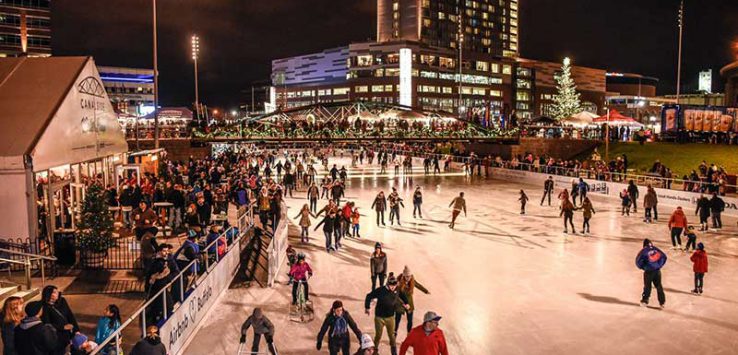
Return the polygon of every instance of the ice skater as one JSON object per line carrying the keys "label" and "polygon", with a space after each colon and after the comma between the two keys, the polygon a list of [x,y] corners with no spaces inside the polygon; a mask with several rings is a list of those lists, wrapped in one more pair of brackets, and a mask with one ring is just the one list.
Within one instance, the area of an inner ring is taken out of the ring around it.
{"label": "ice skater", "polygon": [[403,201],[398,194],[397,189],[393,187],[392,192],[388,197],[389,204],[390,210],[389,217],[391,225],[394,225],[394,221],[396,218],[398,226],[401,226],[400,219],[400,207],[404,207]]}
{"label": "ice skater", "polygon": [[549,176],[547,180],[544,183],[544,193],[541,199],[540,205],[543,206],[544,201],[548,198],[548,206],[551,206],[551,196],[553,192],[554,188],[554,182],[552,176]]}
{"label": "ice skater", "polygon": [[413,218],[416,218],[416,212],[417,210],[417,214],[422,220],[422,209],[421,209],[423,201],[423,198],[420,186],[417,186],[413,195],[413,207],[414,205],[413,214]]}
{"label": "ice skater", "polygon": [[384,213],[386,209],[387,205],[387,201],[384,195],[384,191],[380,191],[380,192],[375,198],[371,206],[371,209],[374,209],[376,214],[376,223],[378,227],[380,224],[380,216],[381,218],[381,222],[382,226],[385,226]]}
{"label": "ice skater", "polygon": [[696,235],[694,226],[690,225],[687,228],[686,235],[687,239],[687,243],[685,247],[685,252],[689,250],[691,244],[691,246],[693,251],[694,251],[696,247],[696,243],[697,235]]}
{"label": "ice skater", "polygon": [[301,210],[298,215],[293,218],[299,219],[299,225],[301,228],[300,238],[301,236],[301,242],[305,243],[309,241],[309,237],[308,236],[309,232],[309,228],[311,224],[310,217],[315,218],[317,217],[311,212],[308,204],[304,204],[303,208]]}
{"label": "ice skater", "polygon": [[671,238],[672,244],[672,249],[682,249],[681,238],[682,233],[683,233],[688,225],[687,219],[681,207],[677,207],[675,211],[672,214],[668,222],[668,227],[670,231]]}
{"label": "ice skater", "polygon": [[453,229],[455,227],[455,223],[457,218],[463,209],[463,211],[466,218],[467,214],[466,205],[464,197],[464,192],[460,192],[460,195],[453,199],[449,207],[453,206],[451,223],[449,224],[449,228]]}
{"label": "ice skater", "polygon": [[638,254],[636,258],[636,266],[640,269],[644,271],[643,277],[644,285],[642,296],[640,303],[641,307],[647,307],[652,289],[652,285],[656,288],[659,305],[663,310],[665,303],[665,295],[661,281],[661,271],[667,260],[667,256],[659,249],[655,247],[649,239],[644,239],[642,249]]}
{"label": "ice skater", "polygon": [[593,215],[596,213],[594,209],[590,199],[587,197],[585,197],[581,204],[581,206],[577,209],[581,209],[583,213],[583,217],[582,234],[586,234],[590,233],[590,224],[589,222]]}
{"label": "ice skater", "polygon": [[353,237],[356,238],[361,238],[359,231],[360,231],[360,214],[358,210],[358,207],[355,207],[352,212],[351,215],[351,220]]}
{"label": "ice skater", "polygon": [[261,309],[257,307],[253,311],[252,315],[248,317],[242,325],[241,330],[240,344],[245,344],[247,332],[250,327],[253,327],[254,333],[254,337],[251,349],[251,353],[259,353],[259,346],[262,335],[265,337],[270,354],[275,355],[276,353],[273,343],[273,339],[275,331],[275,328],[273,324],[263,313]]}
{"label": "ice skater", "polygon": [[573,213],[575,206],[571,203],[569,199],[563,201],[560,213],[560,217],[563,216],[564,226],[565,228],[564,233],[568,233],[568,226],[569,225],[571,226],[573,234],[577,234],[573,222]]}
{"label": "ice skater", "polygon": [[376,242],[374,251],[371,255],[370,262],[370,268],[372,287],[372,291],[376,290],[377,284],[377,280],[379,287],[385,286],[384,284],[387,272],[387,255],[383,251],[382,245],[380,242]]}
{"label": "ice skater", "polygon": [[630,207],[631,201],[630,196],[627,191],[627,189],[624,189],[619,195],[619,196],[621,200],[621,216],[629,216],[630,211]]}
{"label": "ice skater", "polygon": [[518,200],[520,203],[521,208],[520,213],[522,215],[524,215],[526,211],[525,208],[526,204],[529,199],[527,195],[525,194],[524,190],[521,189],[520,192],[520,196]]}
{"label": "ice skater", "polygon": [[702,242],[697,244],[697,250],[691,255],[690,259],[693,263],[694,281],[695,287],[692,291],[692,293],[701,295],[703,292],[704,274],[708,272],[708,263],[707,254],[704,250],[704,246]]}

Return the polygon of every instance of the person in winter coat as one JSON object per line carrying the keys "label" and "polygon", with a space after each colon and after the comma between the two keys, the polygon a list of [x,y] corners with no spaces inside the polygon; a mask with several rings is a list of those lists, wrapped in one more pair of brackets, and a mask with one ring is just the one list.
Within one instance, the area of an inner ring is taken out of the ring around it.
{"label": "person in winter coat", "polygon": [[391,348],[391,354],[396,355],[397,351],[395,333],[395,312],[397,307],[401,306],[407,309],[409,308],[408,299],[397,291],[397,279],[390,273],[386,286],[378,288],[367,294],[364,302],[365,314],[370,315],[371,300],[376,299],[375,314],[374,322],[375,328],[374,344],[379,344],[382,336],[383,331],[386,327]]}
{"label": "person in winter coat", "polygon": [[413,214],[413,218],[417,217],[416,216],[416,212],[417,210],[417,215],[422,219],[422,208],[423,199],[422,192],[420,186],[417,186],[413,195],[413,207],[414,205]]}
{"label": "person in winter coat", "polygon": [[382,226],[385,226],[384,215],[387,206],[387,202],[385,197],[383,191],[380,192],[375,198],[371,206],[371,208],[375,210],[376,214],[377,226],[379,226],[380,222],[380,215],[381,217],[381,222]]}
{"label": "person in winter coat", "polygon": [[580,200],[580,205],[583,201],[585,197],[586,198],[590,188],[588,183],[581,178],[580,177],[577,186],[578,193]]}
{"label": "person in winter coat", "polygon": [[259,353],[259,346],[262,335],[263,335],[267,344],[270,354],[275,355],[276,353],[273,343],[273,339],[275,331],[275,328],[273,324],[263,313],[261,308],[256,307],[253,311],[252,315],[248,317],[242,325],[241,332],[240,343],[245,343],[248,329],[253,326],[254,336],[251,351],[253,354]]}
{"label": "person in winter coat", "polygon": [[376,290],[377,282],[379,280],[379,287],[382,287],[384,284],[387,272],[387,255],[383,252],[381,243],[377,242],[375,245],[375,251],[371,254],[370,263],[370,267],[372,286],[372,291]]}
{"label": "person in winter coat", "polygon": [[637,200],[639,196],[639,191],[637,186],[633,180],[630,180],[627,189],[628,194],[630,198],[631,204],[634,213],[637,213]]}
{"label": "person in winter coat", "polygon": [[710,216],[710,200],[705,196],[702,193],[697,201],[697,207],[695,211],[695,215],[699,215],[700,227],[700,231],[708,231],[708,219]]}
{"label": "person in winter coat", "polygon": [[399,195],[395,187],[392,188],[392,193],[388,196],[388,200],[390,209],[389,218],[392,225],[394,224],[394,220],[396,219],[399,226],[401,226],[400,219],[400,207],[404,208],[403,199]]}
{"label": "person in winter coat", "polygon": [[299,216],[299,223],[298,223],[301,228],[301,232],[300,236],[301,238],[301,242],[305,243],[309,241],[308,233],[311,222],[310,217],[317,217],[311,212],[308,204],[305,204],[297,216],[294,217],[296,220]]}
{"label": "person in winter coat", "polygon": [[158,333],[159,330],[157,326],[151,325],[146,328],[146,336],[137,342],[131,351],[130,355],[167,355],[167,351],[165,345],[162,343]]}
{"label": "person in winter coat", "polygon": [[589,222],[593,215],[596,213],[594,209],[590,199],[587,197],[585,197],[581,205],[578,209],[581,209],[583,213],[583,219],[582,232],[583,234],[590,233],[590,224]]}
{"label": "person in winter coat", "polygon": [[307,198],[309,201],[310,208],[313,213],[317,213],[317,202],[320,196],[320,190],[316,184],[315,182],[312,182],[307,192]]}
{"label": "person in winter coat", "polygon": [[703,292],[704,274],[708,272],[708,264],[707,253],[705,252],[703,243],[698,243],[696,251],[691,255],[690,259],[693,263],[694,281],[695,287],[692,291],[692,293],[701,295]]}
{"label": "person in winter coat", "polygon": [[5,355],[16,355],[20,354],[16,351],[15,344],[15,329],[21,322],[23,318],[25,318],[23,298],[15,296],[10,296],[5,300],[0,318],[2,321],[2,331],[3,353]]}
{"label": "person in winter coat", "polygon": [[568,200],[563,201],[561,208],[560,215],[564,217],[564,226],[565,228],[564,233],[568,233],[568,229],[567,222],[571,226],[573,234],[576,234],[575,228],[573,224],[573,212],[575,208],[573,204]]}
{"label": "person in winter coat", "polygon": [[426,294],[431,294],[428,290],[414,278],[414,276],[407,265],[405,266],[402,272],[397,279],[398,283],[398,292],[404,295],[408,302],[409,308],[398,307],[395,314],[395,333],[397,333],[402,318],[403,312],[407,317],[407,332],[409,333],[413,327],[413,316],[415,308],[414,305],[414,292],[415,288]]}
{"label": "person in winter coat", "polygon": [[624,189],[619,195],[619,196],[621,200],[621,216],[625,215],[629,216],[630,211],[631,199],[627,189]]}
{"label": "person in winter coat", "polygon": [[362,334],[351,315],[343,307],[341,300],[337,300],[332,303],[331,311],[327,314],[325,319],[317,336],[317,350],[321,350],[324,336],[328,333],[328,346],[330,355],[338,355],[340,351],[342,355],[350,355],[350,337],[349,330],[353,331],[360,343]]}
{"label": "person in winter coat", "polygon": [[689,251],[691,245],[693,251],[694,250],[696,249],[696,242],[697,236],[694,230],[694,226],[690,225],[689,225],[685,234],[686,234],[687,239],[687,243],[685,247],[685,251]]}
{"label": "person in winter coat", "polygon": [[551,206],[551,196],[553,192],[554,188],[554,182],[552,176],[549,176],[547,180],[544,183],[544,192],[541,201],[540,205],[543,206],[544,201],[548,198],[548,206]]}
{"label": "person in winter coat", "polygon": [[299,252],[297,263],[293,264],[289,272],[289,276],[291,276],[293,280],[292,295],[292,305],[297,305],[297,294],[298,286],[300,282],[304,283],[305,287],[305,300],[308,301],[309,299],[309,294],[308,277],[312,277],[313,272],[309,264],[305,260],[305,254]]}
{"label": "person in winter coat", "polygon": [[645,213],[644,218],[644,222],[648,223],[652,223],[652,213],[655,209],[658,201],[655,189],[652,188],[651,185],[648,185],[646,193],[644,197],[644,207]]}
{"label": "person in winter coat", "polygon": [[[45,323],[41,320],[44,310],[43,302],[34,301],[26,304],[25,309],[26,316],[15,329],[15,347],[17,354],[28,355],[49,355],[58,354],[58,332],[51,324]],[[67,344],[65,343],[65,349]]]}
{"label": "person in winter coat", "polygon": [[643,279],[644,283],[644,287],[640,304],[644,307],[648,305],[652,287],[652,284],[656,288],[658,300],[661,308],[663,308],[665,303],[665,295],[661,281],[661,269],[665,264],[668,256],[659,249],[655,247],[649,239],[644,239],[643,243],[643,247],[636,257],[635,263],[638,268],[644,271]]}
{"label": "person in winter coat", "polygon": [[717,193],[713,193],[713,197],[710,200],[710,211],[712,219],[713,228],[718,229],[722,228],[722,224],[721,215],[725,208],[725,202],[719,197]]}
{"label": "person in winter coat", "polygon": [[525,214],[525,207],[529,199],[525,193],[521,188],[520,192],[520,196],[518,200],[520,203],[521,208],[520,213],[521,215]]}
{"label": "person in winter coat", "polygon": [[[118,306],[111,304],[106,307],[104,313],[103,317],[100,318],[97,324],[96,330],[95,343],[101,344],[121,326],[120,312]],[[100,351],[100,354],[107,355],[117,355],[115,340],[113,340],[105,346],[105,348]]]}
{"label": "person in winter coat", "polygon": [[334,230],[339,227],[335,224],[337,215],[334,211],[330,211],[323,219],[322,221],[317,224],[314,230],[317,230],[322,224],[325,239],[326,253],[336,249],[333,245],[333,236]]}
{"label": "person in winter coat", "polygon": [[433,311],[425,313],[423,325],[417,327],[411,330],[407,337],[402,343],[400,350],[400,355],[405,355],[408,349],[412,346],[414,355],[449,355],[447,344],[442,330],[438,328],[439,322],[441,318]]}
{"label": "person in winter coat", "polygon": [[57,331],[57,344],[54,354],[65,355],[67,347],[70,343],[73,336],[79,331],[79,327],[75,317],[61,293],[56,286],[51,285],[44,287],[42,293],[43,314],[40,319],[46,324],[52,325]]}
{"label": "person in winter coat", "polygon": [[353,237],[357,238],[361,238],[359,231],[360,231],[360,214],[358,210],[358,207],[355,207],[351,213],[351,219],[352,231]]}
{"label": "person in winter coat", "polygon": [[668,222],[668,227],[671,233],[672,249],[682,249],[681,239],[681,235],[684,231],[688,225],[687,219],[681,207],[677,207],[677,208],[672,214]]}
{"label": "person in winter coat", "polygon": [[360,348],[354,355],[376,355],[376,348],[371,335],[365,333],[361,335]]}

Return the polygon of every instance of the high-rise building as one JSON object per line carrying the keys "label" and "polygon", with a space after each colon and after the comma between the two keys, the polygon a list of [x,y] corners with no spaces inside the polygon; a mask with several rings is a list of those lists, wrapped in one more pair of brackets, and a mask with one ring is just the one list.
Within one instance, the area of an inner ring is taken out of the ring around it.
{"label": "high-rise building", "polygon": [[457,49],[461,38],[462,51],[490,54],[495,56],[518,57],[518,0],[377,0],[377,42],[401,40],[418,41],[430,46]]}
{"label": "high-rise building", "polygon": [[51,21],[50,0],[0,0],[0,57],[8,57],[25,55],[30,56],[51,56]]}

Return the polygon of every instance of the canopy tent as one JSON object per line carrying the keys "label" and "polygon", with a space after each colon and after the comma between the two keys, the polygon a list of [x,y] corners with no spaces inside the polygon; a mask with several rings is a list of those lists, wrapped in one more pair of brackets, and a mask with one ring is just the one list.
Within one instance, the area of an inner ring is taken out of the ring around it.
{"label": "canopy tent", "polygon": [[553,118],[545,116],[540,116],[535,118],[534,118],[526,122],[525,121],[525,125],[532,126],[560,126],[561,124],[559,121]]}
{"label": "canopy tent", "polygon": [[593,123],[601,124],[606,123],[611,126],[626,126],[630,127],[641,128],[645,126],[636,120],[636,119],[622,115],[619,111],[614,109],[610,110],[609,115],[604,115],[593,119]]}
{"label": "canopy tent", "polygon": [[599,117],[595,114],[587,111],[583,111],[579,113],[571,116],[562,120],[561,119],[561,123],[565,125],[569,125],[581,127],[592,125],[594,119]]}

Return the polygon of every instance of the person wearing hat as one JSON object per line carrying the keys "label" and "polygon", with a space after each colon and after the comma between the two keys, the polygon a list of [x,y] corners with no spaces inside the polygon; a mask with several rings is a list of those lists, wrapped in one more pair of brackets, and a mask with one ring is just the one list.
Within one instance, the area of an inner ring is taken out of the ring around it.
{"label": "person wearing hat", "polygon": [[412,329],[405,340],[402,343],[400,350],[400,355],[405,355],[408,349],[412,346],[414,355],[447,355],[449,354],[445,337],[442,330],[438,328],[441,317],[434,312],[430,311],[424,315],[424,320],[422,325]]}
{"label": "person wearing hat", "polygon": [[692,293],[701,295],[703,291],[704,275],[708,270],[708,263],[707,254],[704,249],[704,244],[701,242],[697,244],[697,250],[691,255],[690,259],[693,263],[693,267],[695,288],[692,291]]}
{"label": "person wearing hat", "polygon": [[297,263],[293,264],[290,269],[289,274],[292,278],[294,280],[292,290],[292,305],[297,305],[297,293],[298,287],[300,282],[304,282],[305,290],[305,300],[308,301],[309,299],[309,292],[308,277],[312,277],[313,272],[309,264],[305,260],[305,253],[299,253],[297,259]]}
{"label": "person wearing hat", "polygon": [[[183,269],[193,261],[198,259],[200,255],[200,246],[197,242],[198,237],[198,233],[192,229],[188,230],[187,238],[180,248],[175,252],[174,257],[179,269]],[[198,263],[194,263],[185,273],[186,277],[198,273]]]}
{"label": "person wearing hat", "polygon": [[[413,214],[413,218],[416,218],[416,211],[418,215],[422,220],[422,208],[423,198],[421,188],[420,186],[417,186],[414,192],[413,197],[413,207],[414,205]],[[426,169],[426,175],[427,173],[427,167]]]}
{"label": "person wearing hat", "polygon": [[15,329],[15,346],[17,354],[32,355],[47,355],[54,354],[57,348],[58,338],[57,332],[54,327],[50,324],[42,322],[41,318],[43,314],[43,302],[35,301],[26,304],[25,309],[26,317],[22,319],[20,324]]}
{"label": "person wearing hat", "polygon": [[652,284],[656,287],[658,300],[661,308],[664,308],[665,300],[665,294],[661,282],[661,273],[660,269],[664,266],[667,260],[667,256],[659,249],[655,247],[649,239],[644,239],[642,249],[638,254],[636,258],[636,266],[640,269],[644,271],[643,282],[644,280],[644,287],[641,301],[640,303],[642,307],[647,306],[650,298]]}
{"label": "person wearing hat", "polygon": [[374,343],[379,344],[382,336],[383,328],[387,329],[392,355],[397,355],[395,332],[395,311],[400,303],[405,309],[409,309],[408,301],[405,296],[397,292],[397,280],[394,275],[390,272],[386,286],[378,288],[366,295],[365,302],[365,314],[370,314],[371,301],[375,299],[377,300],[375,308],[375,315],[374,319],[375,331]]}
{"label": "person wearing hat", "polygon": [[375,251],[371,254],[370,263],[370,268],[372,284],[372,292],[376,289],[377,283],[376,285],[377,279],[379,282],[379,288],[383,286],[385,281],[387,270],[387,255],[383,252],[381,243],[377,242],[375,245]]}
{"label": "person wearing hat", "polygon": [[349,329],[353,331],[360,343],[362,334],[351,315],[343,307],[341,300],[337,300],[332,303],[331,311],[327,314],[325,319],[317,336],[317,350],[321,350],[324,336],[328,332],[328,338],[329,354],[336,355],[340,352],[344,355],[350,355],[350,338]]}
{"label": "person wearing hat", "polygon": [[71,355],[82,355],[91,353],[98,345],[93,341],[89,340],[87,336],[78,332],[72,339]]}
{"label": "person wearing hat", "polygon": [[405,266],[402,272],[397,279],[398,283],[398,292],[404,295],[408,301],[409,308],[398,307],[395,314],[395,333],[397,333],[404,312],[407,316],[407,332],[409,333],[413,327],[414,299],[414,289],[416,288],[425,294],[429,294],[429,292],[423,285],[416,281],[408,266]]}
{"label": "person wearing hat", "polygon": [[262,335],[263,335],[267,344],[270,354],[275,355],[276,353],[273,343],[273,339],[275,331],[275,328],[273,324],[262,312],[261,308],[257,307],[253,311],[252,315],[248,317],[242,325],[241,332],[240,343],[246,343],[246,337],[249,327],[253,327],[254,333],[254,337],[251,350],[252,353],[259,353],[259,345]]}
{"label": "person wearing hat", "polygon": [[151,325],[146,328],[146,336],[137,342],[131,351],[130,355],[166,355],[167,351],[165,345],[162,343],[158,333],[159,331],[158,327],[154,325]]}
{"label": "person wearing hat", "polygon": [[360,349],[353,355],[374,355],[376,350],[375,345],[370,335],[365,333],[361,335]]}

